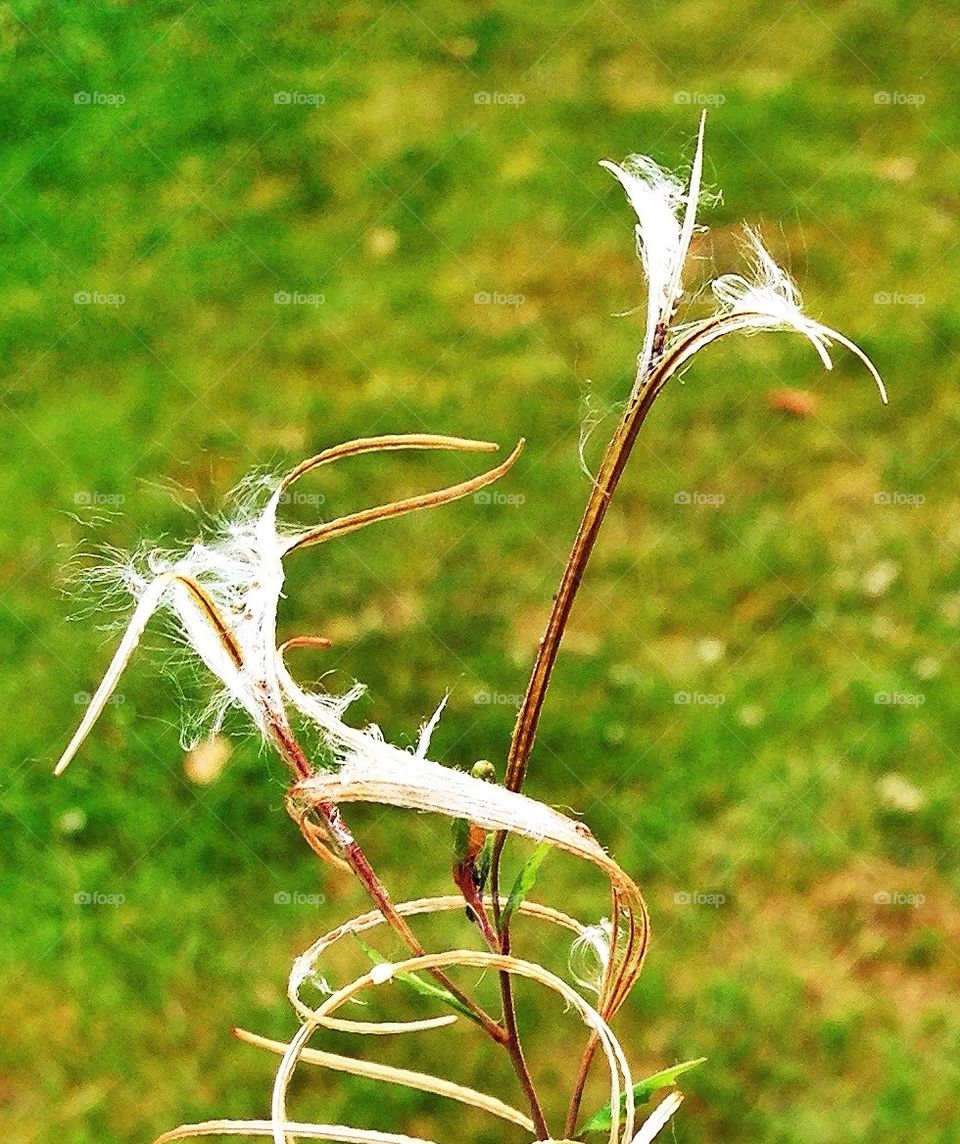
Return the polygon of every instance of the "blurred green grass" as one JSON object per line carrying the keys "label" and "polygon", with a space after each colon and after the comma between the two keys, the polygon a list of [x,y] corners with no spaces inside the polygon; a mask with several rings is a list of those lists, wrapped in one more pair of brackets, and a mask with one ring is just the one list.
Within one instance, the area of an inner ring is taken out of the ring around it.
{"label": "blurred green grass", "polygon": [[[6,1141],[134,1142],[184,1120],[265,1112],[271,1063],[227,1036],[234,1023],[285,1037],[293,1024],[282,994],[291,957],[363,900],[317,867],[282,811],[282,770],[245,738],[217,784],[197,788],[184,779],[175,695],[156,658],[141,653],[83,755],[56,785],[49,771],[113,642],[58,592],[74,553],[195,529],[169,488],[213,506],[251,466],[279,466],[350,435],[426,429],[530,444],[503,489],[522,504],[459,505],[348,539],[292,562],[283,629],[333,634],[335,650],[303,660],[305,673],[371,685],[357,712],[403,744],[448,687],[452,698],[435,742],[444,762],[503,759],[519,694],[587,488],[575,457],[585,392],[606,415],[587,452],[594,457],[630,378],[640,316],[613,318],[641,300],[627,207],[596,159],[647,151],[670,166],[689,158],[698,104],[710,100],[707,179],[724,192],[697,253],[731,269],[740,219],[756,220],[803,287],[810,311],[855,336],[880,365],[893,396],[886,410],[849,357],[825,376],[807,346],[769,335],[714,349],[662,401],[645,430],[586,583],[543,722],[530,779],[530,793],[578,811],[648,892],[656,932],[647,970],[619,1028],[639,1074],[702,1053],[675,1135],[682,1141],[953,1140],[960,1068],[956,650],[960,608],[955,467],[960,415],[956,394],[959,12],[942,3],[752,4],[557,4],[535,11],[501,3],[234,5],[12,3],[0,8],[0,260],[2,386],[0,663],[6,700],[0,917],[0,1112]],[[445,1109],[432,1129],[430,1101],[318,1074],[296,1096],[319,1118],[484,1142],[513,1137]],[[445,887],[446,824],[367,810],[353,817],[398,898]],[[471,471],[461,460],[395,458],[345,467],[313,485],[328,516]],[[548,1009],[528,1039],[561,1106],[571,1019]],[[544,889],[589,916],[599,889],[560,860],[544,872]],[[819,411],[802,421],[771,412],[768,392],[786,386],[817,391]],[[923,793],[919,810],[890,809],[878,783],[893,772]],[[509,1079],[485,1045],[457,1062],[464,1080]],[[417,1041],[420,1067],[449,1063],[441,1036]],[[326,907],[275,905],[277,892],[326,893]],[[75,905],[81,890],[124,896],[122,907]],[[675,504],[680,491],[723,494],[720,507]],[[524,295],[520,306],[475,304],[480,291]],[[319,305],[276,305],[277,292],[323,295]],[[877,704],[878,691],[922,696],[922,704]],[[723,696],[723,703],[676,704],[677,691]],[[75,303],[80,292],[124,296],[121,305]],[[922,505],[877,505],[882,491],[923,498]],[[876,902],[896,893],[924,896],[917,909]],[[881,293],[922,296],[922,304],[875,304]],[[322,96],[322,101],[276,103],[277,91]],[[683,903],[683,894],[724,898],[718,908]]]}

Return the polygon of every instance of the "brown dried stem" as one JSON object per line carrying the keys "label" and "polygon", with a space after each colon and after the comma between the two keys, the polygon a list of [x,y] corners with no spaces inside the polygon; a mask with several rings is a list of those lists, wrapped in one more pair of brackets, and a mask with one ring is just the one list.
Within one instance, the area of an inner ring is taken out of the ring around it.
{"label": "brown dried stem", "polygon": [[[519,792],[523,785],[541,713],[553,670],[575,599],[610,503],[642,425],[669,374],[662,372],[647,384],[629,404],[607,448],[566,564],[515,725],[508,756],[505,784],[509,790]],[[566,1135],[573,1136],[587,1076],[599,1042],[591,1035],[585,1050],[568,1112]],[[509,1050],[523,1058],[517,1031],[511,974],[501,973],[500,980],[505,1025],[510,1036]],[[507,832],[500,831],[495,838],[491,868],[491,880],[495,919],[499,930],[499,872]],[[604,992],[610,989],[603,1015],[612,1016],[635,979],[635,974],[623,974],[624,989],[618,989],[608,976]],[[501,950],[507,955],[510,951],[510,934],[508,925],[502,929]],[[646,931],[635,973],[639,974],[646,943]],[[663,340],[661,335],[655,342],[655,352],[662,351]],[[612,968],[616,957],[615,939],[609,960]],[[632,951],[628,948],[623,965],[630,963]],[[616,928],[618,915],[615,911],[613,920]]]}

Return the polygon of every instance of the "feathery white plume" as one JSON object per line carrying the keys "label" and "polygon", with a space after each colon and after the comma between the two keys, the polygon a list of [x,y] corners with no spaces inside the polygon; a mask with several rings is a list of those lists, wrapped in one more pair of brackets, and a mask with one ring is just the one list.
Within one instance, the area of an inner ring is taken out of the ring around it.
{"label": "feathery white plume", "polygon": [[595,925],[585,927],[572,943],[569,958],[569,968],[574,981],[582,987],[596,994],[600,993],[611,955],[612,925],[609,919],[603,918]]}
{"label": "feathery white plume", "polygon": [[647,156],[630,155],[621,166],[606,159],[599,164],[613,173],[623,187],[638,219],[635,230],[637,249],[648,284],[647,319],[644,343],[638,363],[638,381],[643,378],[651,364],[658,332],[664,333],[682,293],[682,274],[693,233],[700,190],[705,119],[702,114],[692,169],[687,187]]}
{"label": "feathery white plume", "polygon": [[726,274],[713,281],[712,289],[725,314],[741,321],[740,329],[794,330],[808,339],[816,350],[826,369],[833,369],[829,350],[831,342],[842,344],[857,356],[867,368],[877,385],[885,404],[888,397],[879,373],[870,358],[853,342],[837,331],[805,315],[802,310],[800,292],[788,275],[769,254],[757,232],[745,225],[752,265],[752,273],[749,278],[740,274]]}
{"label": "feathery white plume", "polygon": [[[312,546],[385,518],[459,499],[495,481],[513,465],[523,447],[523,441],[502,464],[477,477],[437,491],[360,512],[304,530],[281,526],[276,518],[285,493],[296,480],[324,464],[361,453],[408,448],[489,451],[497,447],[487,443],[433,435],[367,438],[332,448],[305,461],[277,481],[261,510],[243,499],[234,519],[226,521],[210,540],[196,543],[180,557],[155,550],[145,557],[147,575],[130,572],[125,580],[137,603],[126,632],[101,683],[56,768],[57,775],[66,768],[108,702],[153,613],[164,607],[174,616],[181,636],[223,687],[217,706],[221,713],[230,705],[245,709],[263,735],[275,740],[289,730],[288,706],[316,723],[338,751],[360,753],[383,740],[376,727],[360,732],[341,723],[340,716],[364,689],[359,684],[340,696],[305,692],[290,676],[277,643],[277,613],[284,586],[283,558],[298,548]],[[439,716],[439,710],[427,727],[427,740]]]}

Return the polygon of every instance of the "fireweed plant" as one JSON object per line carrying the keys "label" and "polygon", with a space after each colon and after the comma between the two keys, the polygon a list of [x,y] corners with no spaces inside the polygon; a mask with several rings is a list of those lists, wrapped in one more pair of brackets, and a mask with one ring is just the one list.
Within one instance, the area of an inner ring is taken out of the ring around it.
{"label": "fireweed plant", "polygon": [[[646,417],[663,388],[704,348],[730,333],[785,329],[805,336],[829,370],[831,345],[838,343],[861,359],[886,400],[883,383],[868,357],[843,335],[804,314],[796,286],[770,256],[756,231],[747,228],[748,272],[722,275],[711,283],[716,305],[712,315],[683,323],[676,320],[701,189],[704,119],[686,183],[641,156],[601,164],[619,181],[636,215],[635,244],[647,283],[646,328],[632,389],[595,477],[554,601],[498,782],[496,768],[486,761],[463,770],[433,762],[427,752],[444,704],[424,725],[412,752],[389,744],[375,725],[359,729],[345,721],[347,709],[363,690],[359,684],[342,696],[306,689],[289,671],[285,655],[293,646],[324,646],[326,641],[305,635],[278,645],[277,620],[286,557],[370,524],[466,497],[505,475],[521,454],[523,440],[499,466],[462,483],[302,529],[282,523],[278,514],[294,482],[324,466],[362,454],[394,450],[494,450],[493,444],[444,436],[383,435],[331,447],[304,461],[278,480],[247,483],[234,512],[212,535],[179,552],[146,549],[113,570],[136,604],[109,668],[55,770],[66,768],[104,709],[154,612],[167,612],[177,634],[221,685],[210,709],[215,729],[229,708],[242,708],[293,773],[285,804],[308,845],[326,862],[353,872],[375,907],[325,933],[293,964],[287,993],[301,1025],[286,1044],[238,1030],[239,1038],[278,1055],[269,1118],[184,1125],[160,1137],[156,1144],[200,1136],[261,1136],[285,1144],[304,1139],[402,1144],[413,1137],[340,1125],[297,1122],[287,1110],[287,1091],[298,1066],[315,1065],[416,1089],[466,1104],[518,1127],[533,1141],[572,1141],[598,1132],[612,1144],[642,1144],[654,1138],[680,1105],[676,1081],[694,1060],[637,1083],[610,1024],[639,977],[649,940],[649,919],[642,892],[583,824],[522,793],[544,699],[577,592],[613,495]],[[526,1106],[521,1110],[492,1095],[444,1079],[310,1047],[324,1029],[370,1036],[409,1035],[466,1022],[504,1048],[516,1073]],[[453,894],[395,902],[351,830],[343,807],[354,802],[376,803],[450,818],[454,835]],[[516,978],[524,978],[554,993],[584,1021],[586,1034],[564,1124],[550,1127],[522,1047],[513,997]],[[588,924],[530,897],[540,862],[552,848],[594,865],[609,881],[609,905],[604,919]],[[570,975],[562,977],[514,949],[512,923],[517,915],[570,934]],[[367,1020],[351,1005],[390,982],[414,989],[433,1012],[415,1021]],[[428,952],[411,923],[422,915],[465,914],[473,937],[451,948]],[[333,988],[322,973],[326,951],[348,937],[359,941],[373,965],[347,984]],[[449,975],[462,968],[498,975],[500,1012],[490,1013]],[[598,1054],[609,1078],[609,1103],[592,1117],[581,1117],[583,1089]],[[505,845],[512,835],[535,841],[538,847],[508,890],[500,875]],[[365,945],[361,935],[385,925],[406,945],[407,957],[391,963]],[[328,755],[320,764],[308,757],[297,729],[306,725],[318,732]],[[640,1126],[637,1109],[665,1087],[672,1089]],[[322,1004],[302,999],[305,985],[320,993]]]}

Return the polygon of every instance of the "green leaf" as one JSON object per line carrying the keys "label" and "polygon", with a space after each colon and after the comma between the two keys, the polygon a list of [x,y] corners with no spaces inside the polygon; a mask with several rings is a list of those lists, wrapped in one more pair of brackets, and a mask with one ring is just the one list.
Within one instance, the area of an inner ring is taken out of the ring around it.
{"label": "green leaf", "polygon": [[546,842],[541,844],[520,871],[510,892],[507,903],[502,912],[500,920],[500,932],[504,933],[510,922],[512,915],[528,895],[536,882],[540,867],[543,861],[552,848],[552,843]]}
{"label": "green leaf", "polygon": [[487,884],[492,861],[492,856],[494,837],[493,833],[488,835],[476,861],[476,867],[478,878],[478,892],[482,896]]}
{"label": "green leaf", "polygon": [[[476,1016],[452,994],[441,986],[425,979],[414,973],[398,973],[391,979],[404,985],[421,996],[429,997],[440,1001],[472,1021],[476,1021]],[[364,942],[358,935],[353,934],[356,941],[374,964],[385,964],[388,960],[375,949]]]}
{"label": "green leaf", "polygon": [[[649,1102],[655,1092],[663,1088],[673,1086],[681,1075],[705,1062],[706,1058],[696,1058],[661,1071],[634,1085],[633,1090],[636,1105],[643,1105]],[[609,1132],[612,1125],[611,1107],[607,1106],[596,1113],[581,1129],[580,1133]],[[626,1100],[626,1093],[621,1096],[621,1115],[625,1114]]]}
{"label": "green leaf", "polygon": [[456,864],[462,863],[466,860],[469,850],[469,823],[467,819],[457,818],[452,820],[451,826],[453,841],[454,860]]}

